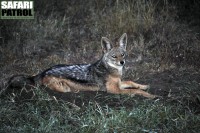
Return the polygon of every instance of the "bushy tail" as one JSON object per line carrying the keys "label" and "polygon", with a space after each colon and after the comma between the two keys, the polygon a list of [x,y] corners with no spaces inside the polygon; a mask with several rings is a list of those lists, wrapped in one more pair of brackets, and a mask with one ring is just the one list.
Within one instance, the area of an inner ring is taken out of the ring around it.
{"label": "bushy tail", "polygon": [[36,82],[40,79],[40,75],[34,76],[20,75],[16,75],[12,77],[11,77],[7,83],[7,86],[2,90],[0,95],[2,96],[6,96],[6,97],[11,95],[13,96],[14,94],[15,98],[20,95],[20,98],[24,99],[26,98],[30,98],[34,96],[35,95],[33,91],[33,90],[38,82]]}
{"label": "bushy tail", "polygon": [[33,98],[35,96],[35,92],[34,91],[37,86],[40,85],[40,79],[42,78],[41,74],[39,74],[35,76],[22,75],[18,75],[12,76],[4,86],[4,87],[0,89],[0,96],[1,98],[5,97],[9,97],[9,99],[11,95],[12,99],[18,100],[27,99]]}
{"label": "bushy tail", "polygon": [[8,87],[11,88],[21,88],[25,86],[34,86],[35,84],[34,77],[33,76],[21,75],[16,75],[12,77],[11,77],[9,81],[8,82]]}

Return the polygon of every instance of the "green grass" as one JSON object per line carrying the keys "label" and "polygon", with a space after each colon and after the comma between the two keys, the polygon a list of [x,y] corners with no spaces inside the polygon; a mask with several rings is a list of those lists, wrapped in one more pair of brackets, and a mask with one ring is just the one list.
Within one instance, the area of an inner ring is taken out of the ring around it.
{"label": "green grass", "polygon": [[86,133],[103,132],[155,132],[159,133],[176,132],[187,133],[198,132],[200,127],[199,123],[200,121],[200,116],[195,107],[188,104],[190,102],[183,94],[182,98],[175,97],[151,100],[147,99],[142,99],[139,97],[133,97],[121,95],[113,95],[101,93],[88,94],[83,92],[75,95],[71,94],[67,94],[66,96],[73,95],[70,99],[71,101],[61,99],[49,96],[47,92],[38,88],[34,90],[35,96],[29,99],[21,99],[15,100],[14,98],[23,96],[17,93],[15,96],[1,98],[0,105],[0,132],[46,132],[84,132]]}

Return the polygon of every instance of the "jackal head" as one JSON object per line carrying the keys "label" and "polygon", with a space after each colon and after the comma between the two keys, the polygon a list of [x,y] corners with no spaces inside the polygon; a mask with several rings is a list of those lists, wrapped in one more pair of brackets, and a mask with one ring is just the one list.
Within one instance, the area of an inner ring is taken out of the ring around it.
{"label": "jackal head", "polygon": [[112,68],[118,69],[120,73],[121,70],[122,72],[122,69],[125,63],[126,50],[127,40],[127,35],[125,32],[119,39],[116,43],[116,47],[113,47],[113,46],[111,42],[108,38],[104,37],[102,37],[101,42],[102,50],[104,54],[103,59],[104,63]]}

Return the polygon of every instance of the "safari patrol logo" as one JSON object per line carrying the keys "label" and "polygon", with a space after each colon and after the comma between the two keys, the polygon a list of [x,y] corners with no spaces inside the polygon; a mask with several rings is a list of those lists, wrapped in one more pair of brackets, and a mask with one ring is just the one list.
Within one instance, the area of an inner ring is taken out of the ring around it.
{"label": "safari patrol logo", "polygon": [[1,1],[0,12],[0,19],[34,19],[34,2],[32,1]]}

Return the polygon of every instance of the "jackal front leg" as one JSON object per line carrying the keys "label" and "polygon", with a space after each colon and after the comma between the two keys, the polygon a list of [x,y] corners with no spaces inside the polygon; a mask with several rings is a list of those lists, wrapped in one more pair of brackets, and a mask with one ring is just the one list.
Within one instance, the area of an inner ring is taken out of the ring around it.
{"label": "jackal front leg", "polygon": [[119,94],[123,94],[136,95],[140,95],[145,97],[150,98],[152,99],[156,97],[156,95],[153,95],[140,89],[134,89],[132,85],[128,84],[126,84],[126,82],[121,83],[123,84],[112,83],[108,83],[107,86],[107,91],[108,93]]}
{"label": "jackal front leg", "polygon": [[119,85],[120,89],[120,93],[123,94],[137,95],[141,95],[148,98],[155,98],[156,96],[142,90],[145,90],[151,87],[148,85],[143,85],[130,81],[122,81]]}
{"label": "jackal front leg", "polygon": [[139,95],[152,99],[156,97],[156,95],[153,95],[149,93],[139,89],[128,88],[130,89],[126,88],[128,89],[122,89],[118,87],[120,86],[114,85],[109,85],[111,86],[107,86],[107,91],[108,93],[119,94],[127,94],[135,96],[133,95]]}
{"label": "jackal front leg", "polygon": [[132,88],[137,89],[145,90],[150,88],[150,86],[148,85],[143,85],[130,81],[122,81],[120,84],[120,89]]}

